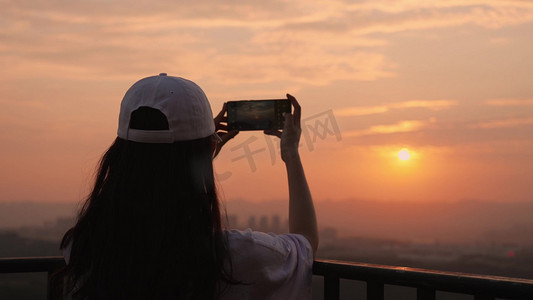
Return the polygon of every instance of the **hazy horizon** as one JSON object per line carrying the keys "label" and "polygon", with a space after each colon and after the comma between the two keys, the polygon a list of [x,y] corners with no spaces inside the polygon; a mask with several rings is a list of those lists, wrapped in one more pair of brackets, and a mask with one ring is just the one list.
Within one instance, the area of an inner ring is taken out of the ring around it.
{"label": "hazy horizon", "polygon": [[[469,244],[484,243],[514,243],[518,245],[533,245],[533,223],[533,202],[517,203],[501,203],[467,200],[455,202],[380,202],[361,200],[349,201],[321,201],[316,203],[316,207],[320,229],[334,228],[340,237],[361,237],[368,238],[413,241],[427,243],[465,243]],[[58,217],[74,219],[77,206],[72,203],[46,203],[38,202],[12,203],[0,202],[0,229],[14,229],[22,227],[33,227],[52,226]],[[225,201],[224,208],[231,220],[238,223],[240,229],[249,227],[249,218],[253,215],[257,222],[262,218],[266,218],[267,222],[271,222],[272,217],[277,216],[282,224],[287,220],[288,210],[288,201],[278,200],[259,202],[241,200]]]}

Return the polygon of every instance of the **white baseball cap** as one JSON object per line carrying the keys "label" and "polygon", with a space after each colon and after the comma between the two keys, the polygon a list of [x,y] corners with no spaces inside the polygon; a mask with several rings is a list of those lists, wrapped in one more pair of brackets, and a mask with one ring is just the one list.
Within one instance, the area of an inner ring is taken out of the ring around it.
{"label": "white baseball cap", "polygon": [[[119,118],[118,137],[127,140],[145,143],[170,143],[204,138],[215,134],[215,127],[211,107],[205,94],[200,87],[191,81],[180,77],[168,76],[164,72],[157,76],[153,76],[142,79],[135,83],[126,93],[122,101]],[[141,107],[148,107],[159,110],[167,117],[169,130],[142,130],[130,128],[130,120],[132,113]]]}

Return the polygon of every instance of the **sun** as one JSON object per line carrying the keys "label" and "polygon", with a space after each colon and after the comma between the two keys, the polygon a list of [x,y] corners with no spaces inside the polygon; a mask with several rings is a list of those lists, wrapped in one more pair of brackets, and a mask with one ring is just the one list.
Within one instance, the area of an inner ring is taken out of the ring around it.
{"label": "sun", "polygon": [[409,160],[411,156],[409,152],[405,147],[398,152],[398,158],[403,161],[405,161]]}

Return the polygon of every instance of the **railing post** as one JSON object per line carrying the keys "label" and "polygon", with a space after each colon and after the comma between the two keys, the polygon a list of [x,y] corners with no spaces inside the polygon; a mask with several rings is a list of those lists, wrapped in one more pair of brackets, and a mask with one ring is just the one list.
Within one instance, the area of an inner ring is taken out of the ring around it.
{"label": "railing post", "polygon": [[423,287],[418,287],[417,290],[417,300],[435,300],[436,298],[436,293],[435,289],[431,288]]}
{"label": "railing post", "polygon": [[54,289],[52,277],[53,272],[49,271],[47,274],[47,300],[54,300]]}
{"label": "railing post", "polygon": [[340,287],[339,277],[335,275],[328,274],[324,276],[324,299],[331,300],[329,299],[338,300],[340,296]]}
{"label": "railing post", "polygon": [[63,285],[59,279],[53,277],[58,275],[57,274],[57,269],[61,268],[61,263],[55,270],[53,269],[49,269],[47,273],[47,300],[62,300],[63,298]]}
{"label": "railing post", "polygon": [[384,300],[384,284],[380,282],[371,281],[367,281],[367,300]]}

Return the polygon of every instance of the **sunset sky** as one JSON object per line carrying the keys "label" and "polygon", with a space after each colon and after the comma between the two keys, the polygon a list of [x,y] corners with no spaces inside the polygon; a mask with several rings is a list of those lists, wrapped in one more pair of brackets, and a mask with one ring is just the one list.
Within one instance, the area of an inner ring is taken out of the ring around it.
{"label": "sunset sky", "polygon": [[[116,136],[119,106],[125,91],[138,79],[163,72],[193,80],[205,90],[215,115],[227,100],[282,98],[288,92],[300,100],[304,120],[301,154],[315,201],[357,199],[381,201],[457,201],[463,199],[512,202],[533,200],[533,1],[507,0],[482,1],[472,0],[422,1],[408,0],[320,1],[218,1],[91,0],[81,1],[0,0],[0,201],[79,201],[87,194],[97,161]],[[219,185],[225,199],[271,200],[287,198],[286,175],[274,139],[259,133],[243,132],[230,142],[215,161]],[[402,148],[409,150],[410,159],[403,161],[397,157]]]}

